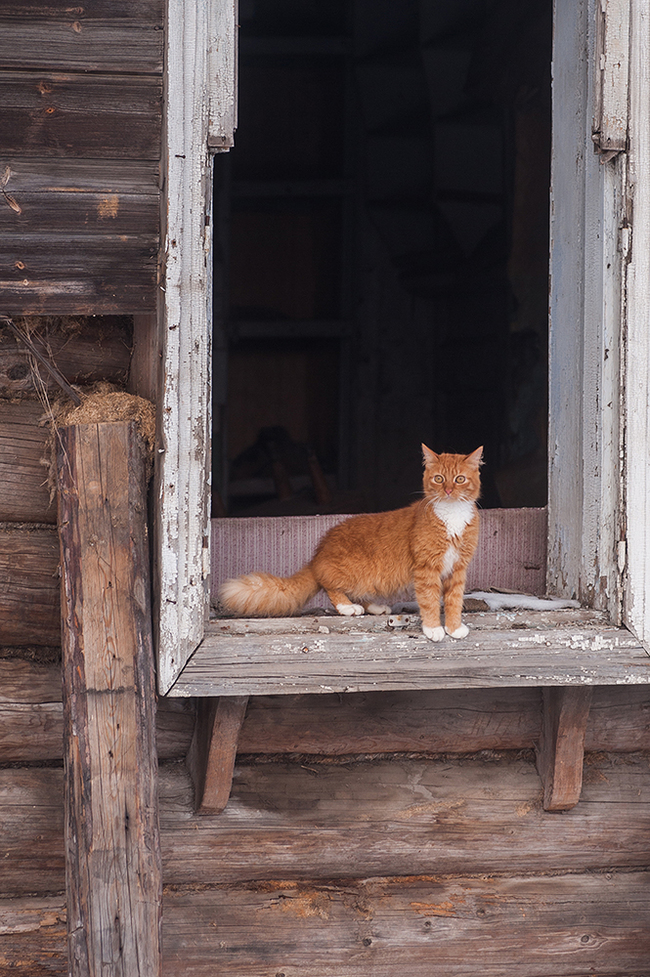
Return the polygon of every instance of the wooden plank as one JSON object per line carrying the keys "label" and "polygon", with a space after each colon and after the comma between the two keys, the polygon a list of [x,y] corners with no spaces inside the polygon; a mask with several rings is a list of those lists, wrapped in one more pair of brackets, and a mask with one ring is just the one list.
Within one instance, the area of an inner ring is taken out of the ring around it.
{"label": "wooden plank", "polygon": [[650,357],[650,336],[647,326],[650,315],[650,190],[642,175],[648,171],[650,156],[650,106],[646,97],[650,80],[650,40],[648,36],[647,10],[641,2],[632,2],[630,9],[630,80],[629,87],[630,139],[625,199],[629,207],[621,226],[620,248],[624,258],[623,268],[627,273],[622,286],[625,290],[624,360],[625,366],[624,419],[625,431],[624,474],[625,490],[621,517],[626,528],[624,549],[619,547],[619,560],[625,559],[625,621],[643,640],[650,641],[650,511],[647,501],[650,496],[650,473],[644,461],[644,452],[650,440],[650,383],[646,366]]}
{"label": "wooden plank", "polygon": [[419,630],[381,631],[366,630],[352,619],[347,632],[330,629],[331,618],[318,618],[318,633],[264,633],[267,621],[250,622],[248,634],[237,633],[226,619],[208,625],[205,638],[171,691],[171,695],[244,695],[346,692],[435,688],[476,688],[647,684],[650,680],[650,657],[639,641],[625,629],[615,629],[606,625],[549,630],[533,629],[473,629],[463,641],[429,642]]}
{"label": "wooden plank", "polygon": [[[218,816],[195,814],[192,782],[184,764],[165,764],[160,767],[160,823],[164,881],[168,885],[234,883],[243,879],[364,877],[397,874],[457,874],[596,871],[617,866],[631,870],[647,867],[647,840],[650,827],[650,780],[646,756],[588,755],[581,803],[561,817],[543,810],[541,785],[532,756],[501,756],[385,760],[322,764],[306,758],[293,763],[249,763],[236,765],[231,800]],[[61,890],[64,886],[62,770],[35,767],[0,770],[0,799],[3,815],[3,858],[0,862],[0,892],[18,895]]]}
{"label": "wooden plank", "polygon": [[[61,684],[61,667],[59,663],[43,664],[15,660],[0,660],[0,762],[5,763],[54,761],[63,758],[63,714]],[[160,698],[156,712],[156,734],[157,752],[160,759],[181,759],[186,756],[193,734],[195,713],[194,704],[189,700]]]}
{"label": "wooden plank", "polygon": [[585,737],[592,697],[592,688],[548,688],[543,690],[543,716],[540,740],[537,752],[537,765],[544,788],[544,809],[548,811],[562,811],[571,809],[578,803],[582,786]]}
{"label": "wooden plank", "polygon": [[426,878],[371,880],[339,886],[324,884],[288,885],[284,882],[204,892],[172,891],[166,894],[165,973],[190,972],[198,976],[215,972],[235,977],[256,977],[260,974],[299,974],[330,977],[391,977],[402,972],[417,977],[475,976],[480,958],[480,973],[489,977],[525,974],[529,977],[574,977],[578,974],[643,974],[650,948],[647,872],[639,875],[532,877],[509,879],[462,878],[454,879]]}
{"label": "wooden plank", "polygon": [[66,946],[66,908],[63,896],[51,896],[0,900],[0,924],[2,936],[0,943],[0,973],[39,977],[47,977],[68,974]]}
{"label": "wooden plank", "polygon": [[4,2],[0,14],[0,69],[22,69],[25,65],[43,70],[82,71],[106,71],[141,74],[162,72],[163,6],[161,0],[139,0],[130,4],[123,2],[114,3],[100,2],[74,8],[24,0]]}
{"label": "wooden plank", "polygon": [[[243,754],[314,754],[333,755],[435,752],[470,753],[482,750],[532,750],[539,736],[541,719],[541,691],[536,689],[502,690],[435,690],[415,692],[362,693],[345,695],[257,697],[250,699],[237,750]],[[62,759],[63,745],[60,665],[14,660],[0,661],[0,762],[35,762]],[[594,688],[585,746],[588,751],[630,752],[647,749],[650,738],[650,686]],[[160,696],[156,714],[157,750],[160,759],[182,759],[188,752],[194,729],[194,704],[192,700]]]}
{"label": "wooden plank", "polygon": [[[508,878],[461,877],[456,879],[419,877],[362,880],[339,884],[312,882],[298,884],[285,880],[198,890],[167,888],[164,898],[165,976],[211,977],[216,972],[227,977],[256,977],[281,974],[326,977],[392,977],[403,972],[416,977],[474,977],[478,958],[481,974],[487,977],[577,977],[595,972],[604,977],[646,977],[650,947],[647,893],[650,875],[645,872]],[[67,973],[61,953],[64,906],[59,896],[0,903],[0,917],[7,920],[0,964],[8,970],[36,975]]]}
{"label": "wooden plank", "polygon": [[70,314],[75,315],[146,312],[156,310],[157,292],[158,239],[128,234],[124,240],[120,235],[106,233],[69,236],[56,234],[5,235],[0,242],[0,284],[5,312],[10,315]]}
{"label": "wooden plank", "polygon": [[155,975],[161,973],[160,914],[161,869],[158,830],[157,766],[154,719],[155,697],[149,580],[145,456],[133,423],[83,424],[61,429],[57,453],[62,579],[64,726],[66,775],[66,846],[69,961],[72,975]]}
{"label": "wooden plank", "polygon": [[0,100],[2,104],[3,146],[6,162],[13,156],[130,159],[158,160],[160,156],[162,87],[160,78],[153,76],[89,74],[7,71],[0,74]]}
{"label": "wooden plank", "polygon": [[[625,388],[635,391],[636,404],[643,388],[628,373],[643,357],[627,354],[624,368],[619,355],[625,343],[621,317],[623,298],[629,309],[630,293],[623,290],[626,262],[622,230],[628,222],[625,212],[624,160],[603,166],[587,143],[596,109],[596,2],[576,5],[572,0],[559,0],[554,4],[550,236],[549,429],[549,537],[548,592],[577,598],[608,611],[614,624],[621,621],[621,570],[613,556],[621,539],[630,534],[621,506],[621,456],[639,456],[627,433],[625,452],[620,438],[625,426],[621,417],[622,377],[627,373]],[[641,322],[648,322],[645,308]],[[637,131],[646,132],[645,122]],[[644,49],[642,65],[648,60]]]}
{"label": "wooden plank", "polygon": [[[47,318],[38,323],[38,329],[31,323],[30,339],[43,354],[51,357],[59,370],[70,383],[92,383],[101,379],[124,385],[128,375],[132,342],[132,322],[126,316],[109,316],[76,317],[72,320]],[[15,398],[24,393],[33,394],[36,388],[31,370],[27,351],[8,330],[3,330],[0,336],[0,398]],[[42,370],[39,386],[41,390],[58,392],[58,386],[47,372]],[[14,404],[3,403],[4,417],[3,426],[14,424],[11,414]]]}
{"label": "wooden plank", "polygon": [[55,190],[47,192],[32,192],[15,187],[11,192],[12,199],[20,208],[20,214],[7,205],[0,208],[0,233],[21,236],[27,248],[32,234],[58,234],[65,233],[85,236],[138,237],[147,243],[158,239],[160,219],[159,212],[160,201],[157,191],[146,194],[112,192],[70,192],[63,190]]}
{"label": "wooden plank", "polygon": [[55,646],[60,644],[61,636],[58,569],[59,561],[59,550],[56,531],[48,527],[34,527],[3,524],[0,528],[0,646],[23,647],[33,645]]}
{"label": "wooden plank", "polygon": [[[541,719],[541,691],[527,688],[503,690],[440,690],[312,696],[263,696],[251,698],[237,747],[241,754],[309,754],[336,755],[434,752],[470,753],[482,750],[532,750],[539,736]],[[0,661],[0,762],[52,761],[63,757],[63,744],[60,665],[13,660]],[[585,744],[588,751],[630,752],[647,749],[650,737],[650,687],[594,688]],[[156,715],[157,745],[159,759],[182,759],[188,752],[194,729],[194,702],[184,698],[160,697]]]}
{"label": "wooden plank", "polygon": [[[43,523],[56,521],[56,508],[48,486],[48,471],[44,463],[48,428],[40,422],[45,414],[41,401],[24,399],[18,402],[0,401],[0,522],[30,522]],[[27,357],[23,354],[22,363],[30,376]]]}
{"label": "wooden plank", "polygon": [[197,715],[194,733],[187,760],[189,770],[194,786],[194,806],[199,814],[218,814],[225,808],[230,795],[238,741],[248,702],[248,696],[213,699],[200,699],[197,705]]}
{"label": "wooden plank", "polygon": [[167,252],[161,289],[164,297],[161,339],[163,385],[159,396],[163,453],[159,457],[156,492],[155,575],[160,591],[157,646],[159,691],[166,693],[202,638],[209,607],[210,551],[210,455],[212,296],[212,166],[207,146],[208,124],[208,44],[212,19],[210,0],[195,0],[190,11],[184,0],[166,0],[166,23],[183,25],[183,30],[167,30],[166,37],[164,180]]}

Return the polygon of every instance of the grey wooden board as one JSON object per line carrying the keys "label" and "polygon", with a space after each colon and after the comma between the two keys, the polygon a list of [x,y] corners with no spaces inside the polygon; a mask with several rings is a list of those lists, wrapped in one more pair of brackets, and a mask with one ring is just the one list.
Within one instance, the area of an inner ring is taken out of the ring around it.
{"label": "grey wooden board", "polygon": [[314,618],[239,621],[222,619],[207,626],[205,638],[186,666],[169,694],[180,696],[243,695],[347,692],[414,689],[592,685],[632,685],[650,683],[650,657],[640,642],[627,630],[602,623],[585,625],[580,619],[573,626],[569,615],[562,626],[532,627],[534,616],[510,614],[502,619],[500,627],[474,627],[466,638],[459,642],[447,637],[440,643],[429,642],[417,627],[389,630],[386,617],[370,619]]}

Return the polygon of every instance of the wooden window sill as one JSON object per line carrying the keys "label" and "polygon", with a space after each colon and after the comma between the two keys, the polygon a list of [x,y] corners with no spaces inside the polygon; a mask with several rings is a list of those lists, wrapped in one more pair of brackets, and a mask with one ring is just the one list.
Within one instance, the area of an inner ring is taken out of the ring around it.
{"label": "wooden window sill", "polygon": [[578,802],[582,784],[584,745],[593,687],[650,683],[650,655],[627,629],[612,627],[601,612],[578,610],[476,612],[465,615],[471,630],[464,640],[432,643],[423,636],[417,615],[350,618],[328,615],[305,615],[288,619],[214,619],[208,625],[204,639],[171,691],[171,695],[200,697],[196,727],[188,761],[194,783],[197,812],[215,815],[224,809],[229,797],[239,736],[249,696],[430,689],[461,689],[534,686],[543,688],[543,714],[536,760],[544,790],[544,808],[549,811],[568,810]]}
{"label": "wooden window sill", "polygon": [[436,644],[423,637],[418,618],[412,615],[406,626],[390,627],[388,616],[349,618],[330,615],[297,617],[285,619],[213,619],[208,623],[203,641],[187,664],[169,694],[173,696],[222,696],[302,694],[418,689],[455,689],[534,686],[554,687],[636,684],[650,683],[650,657],[643,646],[627,629],[613,627],[601,612],[582,610],[476,612],[464,615],[471,633],[459,642],[448,637]]}

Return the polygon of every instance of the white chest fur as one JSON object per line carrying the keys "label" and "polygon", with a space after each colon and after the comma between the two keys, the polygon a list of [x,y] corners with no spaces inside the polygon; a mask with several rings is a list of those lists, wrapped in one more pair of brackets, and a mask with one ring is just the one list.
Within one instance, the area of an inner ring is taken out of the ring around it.
{"label": "white chest fur", "polygon": [[434,512],[446,527],[448,538],[457,537],[461,535],[466,526],[470,523],[474,516],[476,510],[475,503],[471,501],[459,500],[437,500],[433,506]]}

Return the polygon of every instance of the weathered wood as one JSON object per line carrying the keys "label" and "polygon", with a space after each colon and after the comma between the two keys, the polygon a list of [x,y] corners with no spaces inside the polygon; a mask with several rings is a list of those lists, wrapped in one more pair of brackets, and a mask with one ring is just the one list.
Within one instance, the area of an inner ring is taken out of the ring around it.
{"label": "weathered wood", "polygon": [[58,539],[54,529],[38,526],[34,527],[3,524],[0,528],[0,645],[22,647],[33,645],[59,646],[61,638],[58,571],[59,561]]}
{"label": "weathered wood", "polygon": [[136,315],[133,319],[133,347],[128,382],[128,388],[130,393],[137,395],[156,403],[161,380],[160,332],[158,326],[158,316],[154,313]]}
{"label": "weathered wood", "polygon": [[89,238],[102,235],[115,241],[115,237],[136,238],[148,244],[158,239],[159,227],[159,197],[157,192],[139,193],[135,187],[129,192],[107,191],[71,193],[58,188],[46,193],[21,189],[19,180],[15,179],[6,187],[12,199],[20,208],[20,214],[7,205],[0,208],[0,233],[22,236],[22,246],[27,249],[32,234],[76,234]]}
{"label": "weathered wood", "polygon": [[12,314],[51,312],[69,313],[130,312],[155,308],[157,257],[159,238],[159,176],[157,160],[55,158],[48,160],[21,155],[0,160],[7,198],[0,214],[0,222],[8,233],[0,234],[0,259],[3,308]]}
{"label": "weathered wood", "polygon": [[166,23],[183,25],[183,30],[166,31],[164,186],[165,239],[168,245],[161,284],[163,309],[161,324],[162,381],[159,398],[163,452],[159,457],[156,497],[156,576],[160,589],[158,624],[158,680],[160,692],[166,693],[201,640],[209,607],[210,548],[210,392],[212,243],[211,239],[212,167],[208,149],[208,50],[218,40],[211,35],[215,15],[210,0],[194,0],[190,16],[185,0],[166,0]]}
{"label": "weathered wood", "polygon": [[[633,869],[647,866],[647,840],[650,829],[650,781],[647,756],[587,755],[581,803],[561,817],[543,811],[541,783],[531,756],[489,756],[327,764],[304,758],[296,763],[237,764],[231,798],[224,812],[216,816],[195,814],[192,782],[184,764],[162,764],[159,775],[161,841],[164,880],[169,884],[233,883],[243,879],[302,878],[342,878],[404,874],[476,874],[541,872],[596,871],[615,866]],[[18,895],[63,889],[63,775],[61,769],[0,769],[0,793],[4,856],[0,862],[0,892]]]}
{"label": "weathered wood", "polygon": [[[247,754],[318,754],[329,755],[433,752],[470,753],[482,750],[532,749],[539,738],[541,718],[541,690],[527,688],[502,690],[440,690],[312,696],[252,697],[240,735],[238,751]],[[63,757],[60,665],[11,660],[0,661],[0,762],[31,762],[57,760]],[[585,743],[587,751],[631,752],[649,748],[650,739],[650,686],[595,687]],[[159,697],[156,715],[157,745],[159,759],[182,759],[188,752],[194,729],[194,701],[185,698]]]}
{"label": "weathered wood", "polygon": [[449,638],[434,644],[412,627],[391,632],[384,617],[382,633],[379,623],[366,627],[360,619],[349,618],[346,631],[330,628],[331,617],[317,618],[316,632],[295,633],[293,620],[283,628],[263,620],[246,622],[244,634],[238,625],[225,619],[208,624],[203,642],[169,693],[173,695],[244,695],[346,692],[440,688],[482,688],[539,686],[645,684],[650,682],[650,656],[629,631],[603,626],[547,629],[474,629],[461,642]]}
{"label": "weathered wood", "polygon": [[13,0],[3,4],[0,14],[0,69],[22,68],[26,65],[44,70],[87,71],[110,71],[139,74],[162,72],[163,8],[161,0],[140,0],[131,4],[110,2],[94,3],[72,8]]}
{"label": "weathered wood", "polygon": [[[32,341],[44,355],[49,355],[69,383],[91,383],[100,379],[123,384],[128,374],[132,339],[132,322],[128,317],[107,315],[75,319],[72,323],[68,320],[45,319],[38,329],[31,332]],[[0,334],[0,396],[10,398],[26,393],[33,393],[36,389],[27,351],[11,334],[4,330]],[[3,419],[0,426],[14,426],[17,416],[11,412],[21,410],[15,404],[2,403]],[[40,371],[44,389],[49,392],[56,389],[56,385],[46,371]],[[35,431],[30,437],[32,441],[37,436]],[[13,432],[2,432],[10,437]]]}
{"label": "weathered wood", "polygon": [[[0,665],[0,762],[5,763],[54,761],[63,758],[63,713],[61,689],[61,666],[57,663],[45,664],[16,660],[1,660]],[[192,700],[160,698],[156,712],[156,735],[157,751],[159,759],[181,759],[186,756],[193,734],[195,709]]]}
{"label": "weathered wood", "polygon": [[59,895],[24,899],[0,899],[0,972],[3,976],[11,974],[23,977],[45,977],[68,974],[66,946],[66,910],[64,898]]}
{"label": "weathered wood", "polygon": [[7,71],[0,74],[0,97],[3,107],[3,151],[9,164],[12,156],[95,158],[157,160],[160,156],[162,86],[160,78],[152,76],[68,73]]}
{"label": "weathered wood", "polygon": [[154,721],[155,695],[149,585],[145,458],[133,423],[83,424],[62,429],[57,457],[61,553],[66,785],[66,849],[69,958],[72,975],[155,975],[160,973],[160,893],[161,881]]}
{"label": "weathered wood", "polygon": [[217,972],[238,977],[288,973],[322,977],[391,977],[402,973],[420,977],[475,976],[479,959],[480,974],[490,977],[525,974],[529,977],[571,977],[592,972],[613,975],[643,974],[650,948],[648,893],[649,874],[638,875],[531,877],[508,879],[462,878],[455,879],[421,878],[371,880],[339,886],[324,884],[288,885],[282,882],[200,892],[170,891],[166,894],[165,973],[206,975]]}
{"label": "weathered wood", "polygon": [[[50,498],[47,469],[44,463],[45,447],[49,429],[41,423],[44,416],[44,407],[40,401],[24,399],[18,402],[0,401],[0,521],[22,523],[47,523],[56,521],[56,506]],[[23,358],[28,375],[29,367]]]}
{"label": "weathered wood", "polygon": [[200,699],[197,705],[197,714],[194,735],[187,759],[188,767],[194,786],[194,802],[196,811],[200,814],[218,814],[226,807],[230,794],[238,741],[246,711],[248,696],[213,699]]}
{"label": "weathered wood", "polygon": [[537,750],[537,765],[544,788],[544,809],[548,811],[562,811],[570,809],[578,803],[582,786],[585,736],[592,698],[592,688],[544,688],[543,693],[543,714],[540,740]]}
{"label": "weathered wood", "polygon": [[137,313],[156,309],[157,294],[158,239],[132,235],[124,239],[111,233],[79,235],[73,237],[53,233],[48,235],[4,235],[0,241],[0,286],[3,296],[3,308],[9,315]]}
{"label": "weathered wood", "polygon": [[[259,977],[300,974],[306,977],[391,977],[403,973],[419,977],[474,977],[480,959],[480,973],[489,977],[574,977],[595,973],[604,977],[646,977],[650,947],[649,872],[507,878],[462,877],[455,879],[423,876],[330,883],[277,881],[212,888],[167,888],[164,899],[165,976],[212,977],[216,972],[227,977]],[[0,958],[2,973],[66,974],[61,952],[64,905],[59,896],[0,905],[0,917],[6,918],[6,936]]]}

